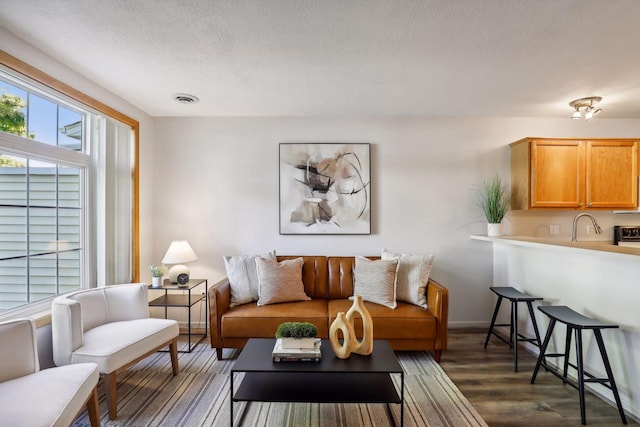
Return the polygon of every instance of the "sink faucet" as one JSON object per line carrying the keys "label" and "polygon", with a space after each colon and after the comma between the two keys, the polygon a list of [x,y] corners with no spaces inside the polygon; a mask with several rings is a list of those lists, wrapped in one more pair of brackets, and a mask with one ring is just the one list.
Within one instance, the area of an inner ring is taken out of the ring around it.
{"label": "sink faucet", "polygon": [[602,233],[602,228],[598,225],[596,220],[594,216],[588,213],[585,212],[577,214],[573,220],[572,235],[572,241],[577,241],[577,225],[578,221],[581,217],[585,216],[590,218],[593,224],[596,235]]}

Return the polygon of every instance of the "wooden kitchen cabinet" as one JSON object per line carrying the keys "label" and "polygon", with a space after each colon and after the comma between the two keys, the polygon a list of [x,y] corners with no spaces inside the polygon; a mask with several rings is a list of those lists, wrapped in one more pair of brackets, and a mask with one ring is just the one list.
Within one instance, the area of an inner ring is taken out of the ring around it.
{"label": "wooden kitchen cabinet", "polygon": [[638,204],[638,142],[627,140],[595,140],[586,142],[586,208],[628,208],[635,209]]}
{"label": "wooden kitchen cabinet", "polygon": [[633,209],[637,208],[638,176],[638,141],[627,139],[564,139],[526,138],[511,144],[511,184],[512,190],[511,209]]}

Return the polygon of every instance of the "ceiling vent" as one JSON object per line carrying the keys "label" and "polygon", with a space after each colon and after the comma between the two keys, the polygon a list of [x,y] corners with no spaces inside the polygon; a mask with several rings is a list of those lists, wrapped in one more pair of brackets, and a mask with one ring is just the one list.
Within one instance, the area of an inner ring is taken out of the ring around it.
{"label": "ceiling vent", "polygon": [[183,93],[173,94],[173,99],[178,102],[185,104],[194,104],[199,102],[199,98],[193,95]]}

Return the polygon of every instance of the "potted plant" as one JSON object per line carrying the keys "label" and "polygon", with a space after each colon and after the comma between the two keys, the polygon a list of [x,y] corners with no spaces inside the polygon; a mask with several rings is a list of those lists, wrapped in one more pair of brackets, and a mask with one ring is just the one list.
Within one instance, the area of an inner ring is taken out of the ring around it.
{"label": "potted plant", "polygon": [[490,178],[485,180],[478,192],[478,204],[482,209],[488,223],[487,230],[488,236],[501,236],[501,223],[504,217],[508,213],[510,206],[510,201],[506,194],[506,189],[501,177],[495,174]]}
{"label": "potted plant", "polygon": [[162,284],[162,278],[166,273],[168,268],[164,265],[157,266],[152,264],[149,268],[152,278],[152,287],[160,287]]}
{"label": "potted plant", "polygon": [[276,338],[281,339],[283,348],[314,348],[318,331],[316,326],[308,322],[284,322],[278,326],[275,334]]}

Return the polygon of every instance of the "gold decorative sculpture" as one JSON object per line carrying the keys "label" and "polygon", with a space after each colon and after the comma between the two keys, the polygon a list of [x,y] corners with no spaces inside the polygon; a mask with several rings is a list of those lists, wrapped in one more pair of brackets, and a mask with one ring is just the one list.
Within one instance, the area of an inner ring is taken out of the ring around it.
{"label": "gold decorative sculpture", "polygon": [[362,320],[363,330],[363,339],[359,342],[354,339],[355,344],[351,350],[354,353],[364,355],[370,355],[373,351],[373,321],[371,315],[365,307],[361,295],[356,295],[354,298],[354,302],[352,306],[347,312],[346,317],[349,323],[354,327],[355,327],[354,319],[356,314],[359,314]]}
{"label": "gold decorative sculpture", "polygon": [[[373,321],[370,314],[364,305],[361,295],[356,295],[352,306],[347,313],[341,312],[338,313],[336,319],[332,322],[329,333],[329,337],[333,351],[338,358],[345,359],[349,357],[351,353],[363,355],[370,355],[373,350]],[[362,319],[363,332],[361,341],[357,340],[354,328],[355,318],[355,314],[359,314]],[[339,342],[338,331],[342,331],[343,339],[342,344]]]}
{"label": "gold decorative sculpture", "polygon": [[[332,322],[329,333],[329,336],[332,348],[336,356],[341,359],[345,359],[349,357],[351,353],[351,347],[355,344],[357,344],[353,327],[349,321],[348,321],[344,312],[338,312],[336,319]],[[343,343],[341,344],[338,337],[338,331],[342,331],[343,339]]]}

